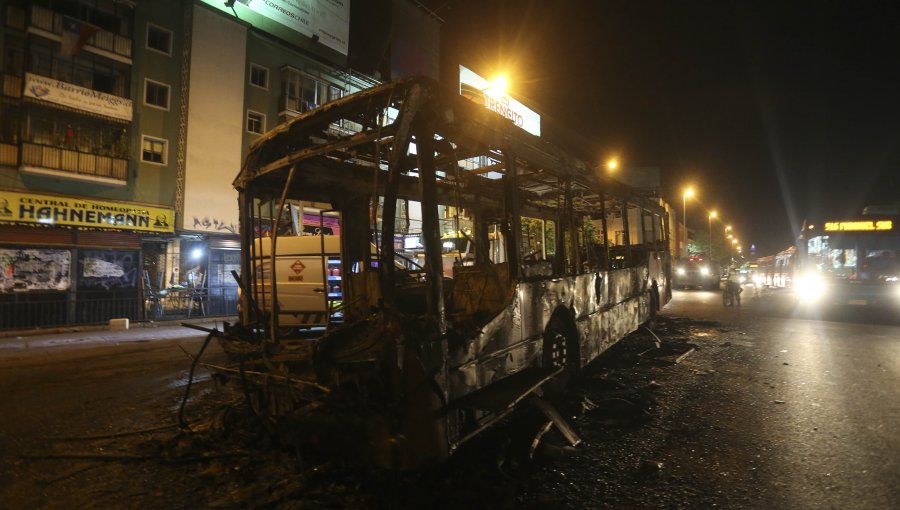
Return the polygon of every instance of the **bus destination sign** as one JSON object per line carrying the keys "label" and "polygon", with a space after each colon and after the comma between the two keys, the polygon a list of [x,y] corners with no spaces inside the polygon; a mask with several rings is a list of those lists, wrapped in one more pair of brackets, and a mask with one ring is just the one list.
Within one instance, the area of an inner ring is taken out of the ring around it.
{"label": "bus destination sign", "polygon": [[891,231],[893,228],[893,220],[866,220],[864,221],[851,221],[825,222],[825,232],[852,231]]}

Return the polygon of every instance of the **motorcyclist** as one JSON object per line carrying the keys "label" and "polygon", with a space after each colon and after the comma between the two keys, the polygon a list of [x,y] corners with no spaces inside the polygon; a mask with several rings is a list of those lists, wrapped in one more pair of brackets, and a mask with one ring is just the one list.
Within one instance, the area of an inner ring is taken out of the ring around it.
{"label": "motorcyclist", "polygon": [[731,269],[729,272],[725,284],[723,292],[723,304],[734,306],[735,304],[740,307],[740,295],[743,290],[740,280],[740,273],[736,270]]}

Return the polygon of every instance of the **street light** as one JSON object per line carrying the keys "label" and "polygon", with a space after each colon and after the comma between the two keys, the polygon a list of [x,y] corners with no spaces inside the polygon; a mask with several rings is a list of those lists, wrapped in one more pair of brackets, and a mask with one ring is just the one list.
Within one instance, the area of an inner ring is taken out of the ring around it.
{"label": "street light", "polygon": [[610,172],[614,172],[617,168],[618,166],[618,162],[614,157],[607,162],[607,167]]}
{"label": "street light", "polygon": [[712,219],[717,217],[717,211],[713,211],[708,214],[709,232],[709,256],[711,260],[714,258],[713,253],[713,249],[712,230],[711,225]]}
{"label": "street light", "polygon": [[[687,228],[686,205],[686,201],[688,197],[692,197],[694,194],[694,190],[691,186],[685,189],[683,196],[683,216],[684,234],[683,236],[686,244],[687,241]],[[680,245],[680,238],[679,243]],[[680,258],[680,251],[679,256]]]}

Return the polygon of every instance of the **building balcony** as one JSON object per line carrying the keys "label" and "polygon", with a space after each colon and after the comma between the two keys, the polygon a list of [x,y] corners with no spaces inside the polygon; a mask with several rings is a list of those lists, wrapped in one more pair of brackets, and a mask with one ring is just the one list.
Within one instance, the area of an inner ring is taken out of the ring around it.
{"label": "building balcony", "polygon": [[[67,179],[92,182],[115,186],[123,186],[127,184],[128,176],[128,160],[93,154],[65,148],[25,142],[21,146],[21,164],[20,168],[23,173],[42,175]],[[0,146],[0,157],[3,157],[3,146]]]}
{"label": "building balcony", "polygon": [[0,76],[2,79],[2,89],[0,89],[3,96],[17,98],[21,98],[23,87],[23,81],[21,77],[9,74],[4,74]]}
{"label": "building balcony", "polygon": [[17,145],[6,143],[0,143],[0,166],[9,166],[13,167],[18,166],[18,157],[19,153]]}
{"label": "building balcony", "polygon": [[[108,57],[131,64],[132,52],[132,39],[104,30],[98,30],[85,43],[84,49]],[[61,40],[63,29],[62,19],[63,15],[40,6],[32,5],[30,11],[30,22],[27,30],[42,35],[52,34],[54,39]]]}

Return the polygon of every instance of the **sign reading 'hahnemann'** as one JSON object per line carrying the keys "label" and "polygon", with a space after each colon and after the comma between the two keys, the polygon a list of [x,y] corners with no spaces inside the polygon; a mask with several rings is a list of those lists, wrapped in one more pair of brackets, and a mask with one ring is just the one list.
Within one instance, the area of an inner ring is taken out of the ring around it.
{"label": "sign reading 'hahnemann'", "polygon": [[35,223],[51,225],[121,229],[154,232],[173,232],[174,211],[168,208],[90,200],[71,197],[62,197],[5,191],[0,191],[0,222],[19,223]]}

